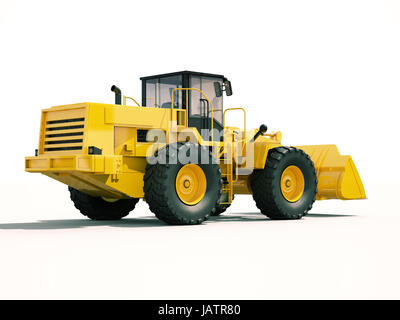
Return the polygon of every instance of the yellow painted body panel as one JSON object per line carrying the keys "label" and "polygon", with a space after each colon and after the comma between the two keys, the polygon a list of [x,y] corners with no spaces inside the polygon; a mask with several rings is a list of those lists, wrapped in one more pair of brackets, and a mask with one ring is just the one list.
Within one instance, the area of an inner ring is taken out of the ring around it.
{"label": "yellow painted body panel", "polygon": [[[94,103],[79,103],[70,105],[58,106],[42,110],[40,137],[39,141],[38,156],[25,158],[25,169],[29,172],[40,172],[50,177],[91,195],[118,198],[134,197],[139,198],[143,197],[143,178],[145,170],[147,149],[152,148],[152,143],[145,142],[141,143],[137,142],[137,129],[159,129],[167,131],[171,115],[171,109],[150,108]],[[102,150],[102,155],[88,155],[88,146],[96,146]],[[80,142],[61,143],[67,139],[75,141],[77,137]],[[82,148],[71,150],[57,150],[64,147],[73,148]]]}
{"label": "yellow painted body panel", "polygon": [[[268,153],[270,149],[281,146],[281,136],[282,136],[280,132],[278,132],[272,135],[268,136],[266,136],[266,135],[258,137],[254,143],[254,168],[257,169],[264,169],[267,158]],[[255,134],[256,130],[254,130]]]}
{"label": "yellow painted body panel", "polygon": [[124,106],[115,106],[117,105],[107,106],[105,104],[105,123],[115,125],[131,127],[136,127],[146,129],[158,129],[165,130],[167,129],[171,114],[171,110],[169,109],[156,108],[146,107]]}

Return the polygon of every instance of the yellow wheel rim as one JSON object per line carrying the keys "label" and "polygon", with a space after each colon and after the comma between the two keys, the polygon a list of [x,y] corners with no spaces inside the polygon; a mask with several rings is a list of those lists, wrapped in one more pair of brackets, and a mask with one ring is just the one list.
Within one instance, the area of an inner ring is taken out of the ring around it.
{"label": "yellow wheel rim", "polygon": [[283,172],[281,178],[281,190],[282,194],[286,200],[290,202],[294,202],[300,199],[304,192],[305,182],[303,174],[301,170],[297,166],[291,165],[286,168]]}
{"label": "yellow wheel rim", "polygon": [[176,191],[178,196],[183,203],[190,205],[194,205],[200,202],[204,196],[206,191],[207,184],[205,175],[202,169],[198,165],[194,164],[187,164],[182,167],[179,171],[176,177]]}

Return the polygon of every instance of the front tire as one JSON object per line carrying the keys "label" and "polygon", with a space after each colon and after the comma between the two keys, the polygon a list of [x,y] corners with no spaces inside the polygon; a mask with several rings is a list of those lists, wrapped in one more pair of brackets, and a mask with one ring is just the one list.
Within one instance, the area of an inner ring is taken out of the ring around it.
{"label": "front tire", "polygon": [[[216,206],[221,194],[222,181],[220,168],[215,162],[210,151],[206,148],[188,143],[176,143],[178,144],[168,145],[156,154],[163,153],[166,158],[165,164],[157,163],[147,165],[144,180],[144,186],[145,200],[148,204],[152,212],[161,220],[169,224],[178,225],[199,224],[208,219],[210,215],[216,212]],[[189,154],[194,151],[197,155],[195,162],[183,163],[179,160],[178,154]],[[208,164],[202,164],[200,159],[208,159]]]}
{"label": "front tire", "polygon": [[121,199],[113,202],[107,201],[100,197],[94,197],[86,194],[78,190],[71,187],[68,187],[70,193],[70,197],[73,202],[75,207],[84,215],[93,220],[119,220],[128,215],[134,208],[139,199],[133,198],[125,199]]}
{"label": "front tire", "polygon": [[272,219],[299,219],[305,215],[311,209],[316,197],[317,189],[317,180],[316,173],[313,162],[310,158],[303,150],[292,147],[280,147],[269,150],[267,160],[264,169],[258,170],[254,170],[251,177],[251,185],[253,196],[257,206],[263,214]]}

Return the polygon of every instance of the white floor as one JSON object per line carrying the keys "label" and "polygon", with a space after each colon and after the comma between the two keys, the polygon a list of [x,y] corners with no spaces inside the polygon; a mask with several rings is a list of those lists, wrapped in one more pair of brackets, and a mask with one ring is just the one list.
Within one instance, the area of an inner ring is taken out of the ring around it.
{"label": "white floor", "polygon": [[258,213],[250,196],[238,196],[227,213],[198,226],[168,226],[156,219],[142,200],[127,219],[117,222],[94,222],[86,219],[72,206],[66,187],[43,177],[30,184],[0,184],[2,208],[0,215],[0,299],[28,298],[73,299],[97,298],[114,299],[266,299],[297,298],[301,299],[400,298],[400,210],[397,205],[397,196],[400,186],[392,184],[366,184],[368,200],[347,202],[341,201],[317,202],[309,215],[300,221],[271,221]]}

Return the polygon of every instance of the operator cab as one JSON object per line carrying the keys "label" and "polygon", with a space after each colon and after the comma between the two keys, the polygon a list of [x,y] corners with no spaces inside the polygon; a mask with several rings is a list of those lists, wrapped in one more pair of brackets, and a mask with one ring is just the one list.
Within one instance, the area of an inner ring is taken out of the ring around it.
{"label": "operator cab", "polygon": [[[188,71],[177,72],[144,77],[140,78],[142,81],[142,106],[161,108],[171,108],[172,100],[172,92],[174,88],[195,88],[201,90],[207,97],[213,105],[213,128],[220,131],[223,130],[223,102],[222,89],[224,86],[227,96],[232,94],[230,82],[222,75],[211,74]],[[184,109],[189,110],[188,115],[188,127],[196,127],[205,139],[209,140],[208,134],[208,130],[202,133],[201,129],[211,129],[211,107],[208,102],[201,93],[193,90],[188,90],[188,100],[186,97],[186,91],[176,90],[174,93],[174,109]],[[185,103],[188,102],[188,107]]]}

